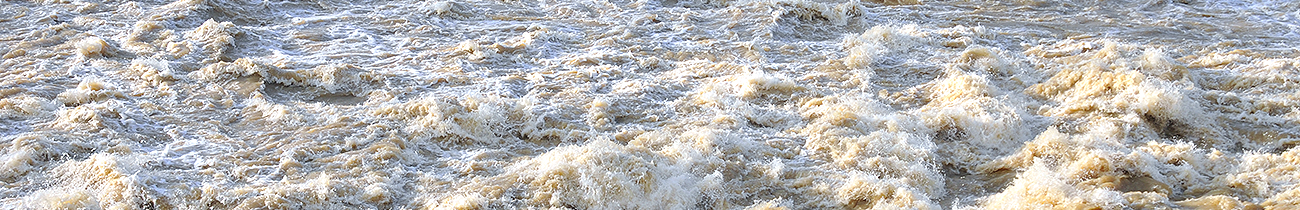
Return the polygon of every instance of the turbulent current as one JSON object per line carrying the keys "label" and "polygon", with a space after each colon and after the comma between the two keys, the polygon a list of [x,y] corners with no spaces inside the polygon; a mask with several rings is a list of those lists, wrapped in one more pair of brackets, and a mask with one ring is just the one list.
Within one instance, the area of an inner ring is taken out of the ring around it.
{"label": "turbulent current", "polygon": [[1300,5],[1289,0],[577,0],[361,1],[333,0],[33,0],[0,3],[0,209],[1077,209],[1300,209]]}

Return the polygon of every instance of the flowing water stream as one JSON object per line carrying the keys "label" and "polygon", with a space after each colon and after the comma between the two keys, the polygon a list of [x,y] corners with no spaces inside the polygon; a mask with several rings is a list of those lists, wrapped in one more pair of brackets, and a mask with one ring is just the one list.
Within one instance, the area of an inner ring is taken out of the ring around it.
{"label": "flowing water stream", "polygon": [[1300,209],[1300,37],[1300,2],[1287,0],[851,0],[468,0],[464,1],[88,0],[0,1],[0,205],[5,209],[936,209],[1149,208]]}

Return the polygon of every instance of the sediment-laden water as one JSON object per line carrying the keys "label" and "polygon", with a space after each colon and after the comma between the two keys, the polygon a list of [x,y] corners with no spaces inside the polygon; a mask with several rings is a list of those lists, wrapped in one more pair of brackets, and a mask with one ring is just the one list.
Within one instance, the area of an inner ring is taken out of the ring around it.
{"label": "sediment-laden water", "polygon": [[1300,32],[1300,2],[1284,0],[1007,0],[995,1],[881,0],[871,1],[785,0],[749,1],[673,0],[266,1],[189,0],[171,1],[47,0],[0,2],[0,206],[7,209],[421,209],[955,209],[1129,208],[1300,209]]}

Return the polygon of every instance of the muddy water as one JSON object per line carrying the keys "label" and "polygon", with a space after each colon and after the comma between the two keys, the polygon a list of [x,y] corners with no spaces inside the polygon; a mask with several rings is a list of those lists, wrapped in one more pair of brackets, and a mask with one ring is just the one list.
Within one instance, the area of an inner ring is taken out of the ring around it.
{"label": "muddy water", "polygon": [[233,1],[211,0],[151,1],[4,1],[0,13],[0,206],[22,209],[304,209],[339,208],[376,209],[890,209],[1191,208],[1290,209],[1300,205],[1300,11],[1300,3],[1290,1],[1142,0],[1096,1],[1009,0],[1001,1],[817,1],[595,0],[565,1]]}

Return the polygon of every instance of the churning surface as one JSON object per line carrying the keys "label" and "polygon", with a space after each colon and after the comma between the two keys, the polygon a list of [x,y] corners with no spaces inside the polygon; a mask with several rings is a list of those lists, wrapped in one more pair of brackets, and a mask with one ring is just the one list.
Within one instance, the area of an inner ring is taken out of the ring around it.
{"label": "churning surface", "polygon": [[0,207],[23,209],[958,209],[1131,208],[1300,209],[1300,31],[1300,2],[1287,0],[851,0],[467,0],[463,1],[97,0],[0,1]]}

